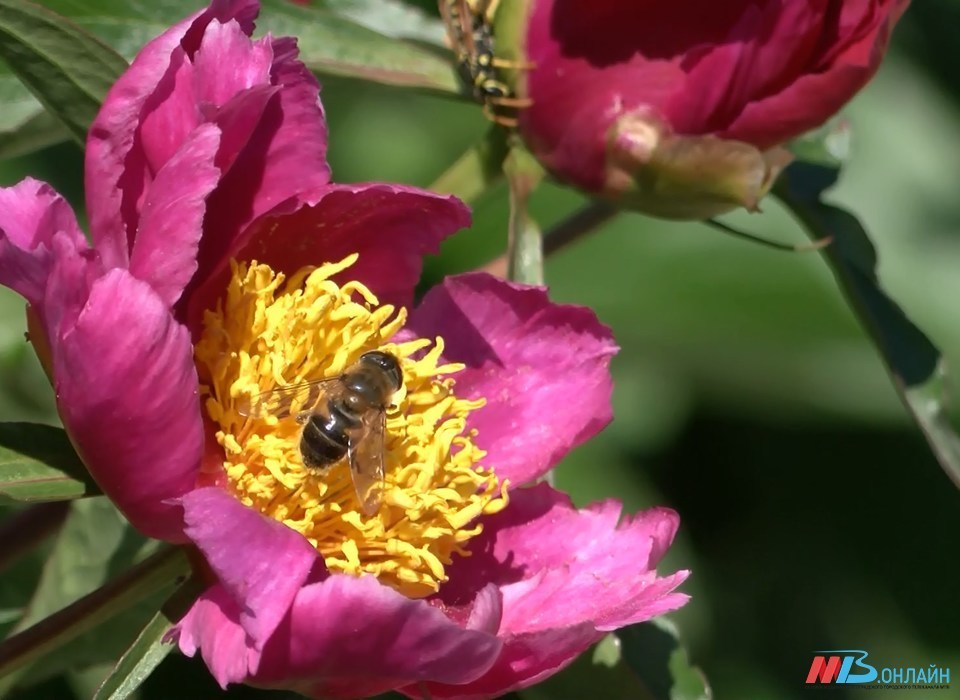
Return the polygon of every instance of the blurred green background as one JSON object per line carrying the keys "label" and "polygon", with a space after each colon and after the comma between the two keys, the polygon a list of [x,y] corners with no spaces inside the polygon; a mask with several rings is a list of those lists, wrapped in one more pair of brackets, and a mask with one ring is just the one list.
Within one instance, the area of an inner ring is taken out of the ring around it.
{"label": "blurred green background", "polygon": [[[948,667],[960,675],[960,609],[956,582],[960,577],[955,535],[960,529],[960,497],[910,424],[877,357],[816,253],[786,254],[727,237],[702,225],[661,222],[637,215],[624,215],[548,260],[546,275],[554,300],[590,306],[613,328],[622,350],[613,363],[615,421],[604,433],[569,456],[558,470],[558,481],[580,504],[615,496],[631,511],[659,504],[675,507],[682,519],[680,534],[661,570],[691,569],[689,604],[674,616],[695,663],[704,669],[718,699],[807,698],[815,691],[802,687],[815,649],[866,649],[877,666]],[[832,199],[859,215],[877,242],[885,288],[960,368],[960,58],[955,45],[960,6],[956,0],[925,0],[910,7],[895,36],[894,46],[876,80],[845,110],[854,129],[853,156]],[[323,97],[331,129],[330,159],[338,182],[381,180],[428,185],[488,127],[477,107],[346,80],[325,79]],[[0,420],[56,421],[50,389],[25,341],[22,303],[4,290],[0,303]],[[475,226],[453,238],[427,267],[427,282],[481,265],[504,250],[507,192],[499,187],[475,202]],[[0,185],[10,185],[27,174],[50,181],[78,207],[82,205],[82,158],[79,148],[65,144],[30,157],[0,163]],[[198,662],[172,656],[142,689],[141,698],[282,697],[245,688],[222,694]],[[39,571],[39,556],[23,562],[0,581],[0,624],[8,622],[25,603]],[[805,239],[774,202],[767,202],[762,215],[732,215],[727,221],[769,238],[798,243]],[[102,669],[56,677],[16,693],[17,698],[88,698]],[[532,212],[546,228],[583,203],[575,193],[548,185],[533,198]],[[920,691],[831,691],[831,698],[912,697]],[[951,690],[932,692],[938,698],[960,697],[960,676]]]}

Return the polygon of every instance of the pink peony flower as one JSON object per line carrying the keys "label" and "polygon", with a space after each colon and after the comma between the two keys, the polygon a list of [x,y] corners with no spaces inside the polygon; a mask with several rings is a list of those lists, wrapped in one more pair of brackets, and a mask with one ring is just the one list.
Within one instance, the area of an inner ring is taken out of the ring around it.
{"label": "pink peony flower", "polygon": [[[529,685],[561,668],[608,631],[682,606],[687,597],[673,591],[688,572],[658,578],[654,570],[679,525],[675,513],[659,508],[623,520],[614,501],[579,510],[546,484],[522,489],[609,422],[611,335],[587,309],[550,304],[544,291],[473,273],[448,279],[408,314],[423,256],[470,220],[466,208],[454,198],[389,184],[332,185],[325,157],[327,135],[315,80],[298,60],[292,39],[251,39],[255,0],[218,0],[149,43],[114,87],[89,133],[86,184],[93,246],[88,245],[67,203],[48,186],[31,179],[0,191],[0,281],[27,298],[31,338],[49,370],[64,426],[95,480],[137,528],[149,536],[197,547],[209,585],[175,631],[181,651],[201,654],[219,683],[247,682],[327,697],[363,697],[399,687],[413,693],[424,682],[437,697],[489,697]],[[241,407],[259,392],[337,374],[375,347],[396,355],[404,380],[387,418],[383,502],[374,514],[364,514],[344,464],[319,478],[301,463],[297,422],[243,414]]]}
{"label": "pink peony flower", "polygon": [[666,215],[694,216],[737,205],[753,207],[783,163],[781,158],[762,153],[826,122],[873,76],[885,51],[893,26],[906,8],[909,0],[874,0],[794,2],[775,0],[687,0],[669,3],[617,0],[582,3],[554,0],[533,0],[502,7],[529,14],[521,40],[524,59],[534,66],[526,75],[525,94],[533,104],[520,112],[520,130],[531,151],[558,178],[587,191],[611,197],[627,205]]}

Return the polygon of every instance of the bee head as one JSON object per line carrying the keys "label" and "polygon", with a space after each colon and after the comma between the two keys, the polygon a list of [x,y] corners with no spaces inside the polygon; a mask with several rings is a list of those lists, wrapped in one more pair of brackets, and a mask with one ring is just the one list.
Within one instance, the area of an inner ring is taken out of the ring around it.
{"label": "bee head", "polygon": [[399,363],[395,356],[389,353],[380,351],[372,351],[363,354],[360,358],[359,362],[377,367],[385,373],[389,378],[395,391],[399,390],[403,384],[402,375]]}

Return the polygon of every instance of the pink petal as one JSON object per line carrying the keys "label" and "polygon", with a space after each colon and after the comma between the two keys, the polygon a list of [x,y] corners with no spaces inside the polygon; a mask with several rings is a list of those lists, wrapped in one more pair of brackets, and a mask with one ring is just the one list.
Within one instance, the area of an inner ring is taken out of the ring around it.
{"label": "pink petal", "polygon": [[196,51],[189,51],[180,46],[174,48],[170,56],[171,68],[140,121],[139,138],[147,160],[152,170],[158,170],[183,146],[192,131],[205,121],[215,120],[220,109],[236,95],[256,87],[270,84],[270,71],[272,52],[269,38],[253,42],[237,22],[220,23],[212,20],[205,28]]}
{"label": "pink petal", "polygon": [[372,577],[355,578],[334,574],[323,582],[311,584],[301,590],[288,617],[267,644],[254,679],[256,684],[292,686],[315,696],[345,698],[365,697],[424,679],[455,684],[470,682],[485,673],[500,652],[500,641],[484,631],[464,629],[422,600],[412,600],[379,583]]}
{"label": "pink petal", "polygon": [[[778,94],[746,105],[730,127],[721,131],[720,135],[725,138],[740,139],[746,134],[764,148],[820,125],[842,108],[845,103],[867,82],[872,74],[853,67],[843,66],[829,72],[829,84],[820,75],[809,75],[796,80],[790,87],[789,95]],[[828,115],[812,121],[811,115]],[[802,110],[797,105],[804,105]]]}
{"label": "pink petal", "polygon": [[102,276],[103,270],[96,252],[86,246],[85,240],[82,248],[78,249],[73,239],[62,231],[53,236],[51,248],[53,263],[45,282],[46,287],[42,299],[32,303],[39,314],[45,330],[47,343],[54,357],[58,354],[61,339],[72,331],[88,300],[90,292],[96,280]]}
{"label": "pink petal", "polygon": [[27,177],[15,186],[0,189],[0,210],[4,213],[0,224],[0,283],[18,292],[34,305],[41,302],[53,261],[52,247],[54,236],[60,232],[66,245],[77,251],[86,250],[88,246],[69,204],[48,184]]}
{"label": "pink petal", "polygon": [[[458,700],[487,700],[501,697],[511,691],[529,687],[559,671],[571,663],[577,656],[604,636],[587,623],[572,627],[518,635],[511,634],[503,636],[504,648],[496,663],[484,676],[473,682],[463,685],[424,684],[432,698],[454,698]],[[424,697],[421,687],[409,686],[399,690],[409,697],[419,700]]]}
{"label": "pink petal", "polygon": [[498,635],[504,642],[504,650],[491,671],[476,683],[458,688],[430,686],[436,697],[491,697],[530,685],[569,663],[573,658],[602,637],[605,631],[644,621],[684,605],[688,596],[673,591],[690,572],[682,571],[660,578],[653,569],[671,542],[679,523],[676,512],[659,507],[620,520],[620,504],[608,500],[577,511],[566,496],[542,483],[534,487],[514,490],[507,510],[484,521],[484,532],[470,544],[473,556],[457,560],[439,596],[446,601],[469,600],[481,581],[497,583],[503,593],[503,615]]}
{"label": "pink petal", "polygon": [[219,130],[213,125],[203,125],[192,132],[180,149],[160,169],[147,193],[130,261],[130,273],[149,283],[168,306],[173,306],[197,269],[196,257],[206,210],[206,198],[218,182],[220,171],[213,163],[220,141]]}
{"label": "pink petal", "polygon": [[343,277],[363,281],[385,303],[408,305],[412,303],[414,288],[420,277],[423,256],[438,253],[440,241],[470,224],[469,210],[458,199],[400,185],[368,183],[357,185],[332,185],[321,192],[313,204],[284,217],[266,221],[250,238],[240,257],[269,263],[274,269],[293,271],[307,264],[339,260],[352,253],[359,253],[359,260]]}
{"label": "pink petal", "polygon": [[199,48],[193,56],[195,102],[205,110],[220,109],[237,95],[257,86],[270,85],[271,67],[274,60],[273,40],[269,38],[254,40],[237,23],[224,24],[212,23],[206,29]]}
{"label": "pink petal", "polygon": [[47,184],[28,178],[12,188],[0,188],[0,209],[7,215],[0,228],[0,282],[25,297],[40,320],[46,338],[33,338],[38,349],[45,345],[55,352],[61,336],[70,329],[86,302],[93,280],[103,274],[97,253],[89,247],[78,226],[74,215],[67,202]]}
{"label": "pink petal", "polygon": [[[270,68],[270,83],[279,88],[269,109],[265,110],[236,164],[225,177],[219,193],[221,209],[209,232],[210,236],[223,242],[229,242],[254,221],[281,203],[300,194],[327,185],[331,176],[326,160],[327,132],[323,110],[318,97],[319,85],[316,79],[297,58],[296,42],[291,37],[271,40],[273,62]],[[262,47],[251,45],[231,60],[251,60]],[[221,67],[211,64],[211,80],[215,80]]]}
{"label": "pink petal", "polygon": [[[158,80],[153,93],[145,103],[139,121],[134,148],[142,152],[142,174],[145,190],[149,189],[154,176],[177,151],[193,130],[202,123],[204,117],[194,83],[194,68],[187,52],[182,45],[176,45],[167,58],[169,66],[165,74]],[[136,203],[137,213],[142,210],[142,193],[137,193],[140,198]],[[131,162],[130,166],[132,173],[137,165]],[[128,222],[128,235],[132,236],[131,226]],[[207,27],[219,26],[215,21]]]}
{"label": "pink petal", "polygon": [[31,250],[44,243],[48,243],[56,232],[66,232],[79,249],[86,242],[72,209],[65,199],[46,183],[27,177],[14,186],[0,189],[0,208],[3,212],[2,229],[8,239],[22,249]]}
{"label": "pink petal", "polygon": [[270,41],[268,45],[247,40],[247,47],[231,47],[230,55],[212,58],[208,69],[210,82],[218,80],[223,62],[259,62],[260,51],[268,47],[272,61],[269,67],[270,92],[262,86],[249,90],[249,97],[240,92],[216,117],[225,130],[225,154],[217,160],[225,175],[210,201],[204,237],[201,244],[199,277],[200,281],[225,268],[227,258],[235,254],[247,239],[247,231],[255,221],[269,215],[279,206],[290,212],[290,205],[302,201],[303,192],[323,191],[331,175],[326,161],[327,133],[316,79],[297,58],[296,41],[285,38]]}
{"label": "pink petal", "polygon": [[33,250],[20,248],[7,237],[2,228],[0,228],[0,283],[23,296],[30,304],[36,305],[43,296],[46,282],[52,263],[50,251],[43,245]]}
{"label": "pink petal", "polygon": [[503,601],[501,591],[495,583],[488,583],[484,586],[482,580],[474,583],[483,587],[469,598],[462,598],[458,601],[449,601],[436,596],[431,597],[428,602],[441,611],[449,618],[466,629],[479,630],[495,635],[500,627],[503,610]]}
{"label": "pink petal", "polygon": [[193,296],[189,316],[191,329],[197,327],[203,311],[215,305],[225,286],[229,269],[227,263],[230,257],[267,263],[274,269],[288,273],[306,266],[338,261],[352,253],[360,253],[359,261],[341,276],[341,280],[358,279],[368,285],[380,298],[380,302],[407,305],[412,302],[413,290],[420,276],[423,255],[436,252],[442,240],[469,223],[469,211],[458,199],[404,186],[371,183],[359,185],[332,185],[304,196],[304,200],[282,206],[250,227],[237,242],[238,248],[226,250],[217,270]]}
{"label": "pink petal", "polygon": [[[723,134],[732,138],[740,138],[753,133],[766,134],[768,143],[776,143],[791,135],[820,124],[837,111],[870,80],[876,71],[886,50],[894,26],[908,5],[908,0],[872,0],[868,2],[847,2],[830,21],[834,24],[829,30],[833,44],[818,44],[819,54],[791,81],[782,81],[777,90],[769,90],[744,107],[742,112]],[[780,41],[770,42],[767,53],[774,51],[790,51]],[[814,37],[821,42],[825,32],[821,16]]]}
{"label": "pink petal", "polygon": [[477,444],[489,453],[484,461],[501,477],[518,484],[537,478],[558,463],[567,452],[596,434],[611,420],[609,360],[617,350],[610,330],[601,324],[590,309],[550,302],[544,289],[509,283],[480,272],[450,277],[429,292],[411,316],[409,329],[421,338],[444,337],[446,359],[465,363],[468,369],[456,375],[456,393],[469,398],[485,397],[487,404],[471,415],[469,426],[478,430]]}
{"label": "pink petal", "polygon": [[236,602],[221,584],[215,584],[200,596],[174,629],[171,636],[177,639],[180,651],[191,658],[200,650],[208,669],[224,690],[229,683],[241,682],[249,676],[259,661],[259,653],[254,650],[246,632],[239,622],[239,609]]}
{"label": "pink petal", "polygon": [[413,601],[367,577],[358,579],[339,574],[302,588],[287,616],[259,654],[253,649],[239,622],[239,609],[221,584],[215,585],[199,599],[177,627],[180,649],[190,657],[199,649],[212,673],[221,685],[242,681],[261,686],[291,688],[314,697],[337,698],[365,697],[421,680],[435,680],[445,683],[464,683],[478,678],[490,667],[500,650],[500,642],[488,632],[465,630],[423,601]]}
{"label": "pink petal", "polygon": [[214,0],[208,8],[176,25],[146,45],[128,69],[112,87],[90,130],[86,152],[87,207],[93,239],[108,266],[126,266],[129,256],[129,238],[135,230],[140,197],[153,176],[139,130],[145,109],[155,108],[176,87],[178,72],[187,54],[195,51],[204,30],[211,21],[225,22],[235,18],[248,33],[252,30],[252,21],[260,6],[256,0]]}
{"label": "pink petal", "polygon": [[[686,572],[658,579],[654,568],[674,537],[680,520],[674,510],[655,508],[620,519],[621,503],[611,500],[599,502],[579,511],[573,507],[566,495],[544,484],[512,491],[510,505],[504,512],[484,520],[484,532],[472,550],[483,554],[457,560],[451,570],[451,579],[440,592],[445,596],[455,595],[472,581],[494,581],[505,595],[501,632],[524,633],[588,622],[600,629],[609,629],[645,620],[664,611],[662,599],[686,577]],[[687,599],[683,594],[668,595],[667,608],[677,608]]]}
{"label": "pink petal", "polygon": [[195,490],[181,498],[187,535],[199,548],[225,589],[238,606],[238,622],[248,634],[252,648],[259,650],[280,623],[318,558],[316,550],[299,533],[245,506],[220,488],[209,487]]}
{"label": "pink petal", "polygon": [[152,537],[178,542],[184,541],[181,507],[170,502],[193,488],[204,441],[193,350],[187,330],[174,321],[166,306],[149,285],[116,268],[94,282],[87,301],[72,327],[66,327],[54,357],[54,380],[60,414],[73,443],[98,484],[140,531]]}
{"label": "pink petal", "polygon": [[[746,105],[764,95],[780,91],[784,83],[807,70],[823,43],[825,0],[815,2],[754,4],[734,9],[728,5],[722,10],[727,16],[727,22],[720,32],[706,24],[702,46],[691,42],[686,49],[689,66],[666,108],[666,113],[675,130],[684,134],[720,131],[733,122]],[[774,145],[780,141],[764,141],[762,132],[747,134],[747,141],[762,148]],[[797,112],[805,112],[804,119],[811,122],[807,106],[796,105]],[[779,125],[770,124],[767,129],[780,129]],[[814,123],[821,117],[813,116]]]}

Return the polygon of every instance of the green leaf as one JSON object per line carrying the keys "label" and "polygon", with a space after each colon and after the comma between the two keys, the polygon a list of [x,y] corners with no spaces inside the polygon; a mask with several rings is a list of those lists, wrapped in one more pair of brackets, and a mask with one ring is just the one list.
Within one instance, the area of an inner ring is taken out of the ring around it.
{"label": "green leaf", "polygon": [[830,167],[841,167],[850,157],[852,134],[852,130],[849,120],[843,116],[838,115],[819,128],[802,135],[789,143],[788,148],[798,160]]}
{"label": "green leaf", "polygon": [[0,0],[0,54],[14,74],[23,82],[44,106],[62,122],[72,137],[80,144],[84,143],[87,131],[109,88],[126,67],[126,62],[108,46],[51,10],[24,0]]}
{"label": "green leaf", "polygon": [[[147,41],[161,33],[174,23],[197,10],[197,3],[186,0],[174,0],[164,3],[142,2],[119,2],[92,0],[44,0],[44,6],[106,43],[127,60],[131,60]],[[4,104],[4,110],[0,110],[0,157],[19,155],[66,140],[71,134],[58,120],[54,120],[56,127],[51,127],[50,117],[43,111],[43,107],[13,74],[0,65],[0,103]],[[123,61],[107,80],[108,88],[127,64]],[[97,100],[91,119],[102,102],[102,94]]]}
{"label": "green leaf", "polygon": [[[57,539],[53,550],[44,565],[41,576],[25,613],[13,629],[13,633],[21,632],[100,586],[107,578],[107,565],[113,553],[119,547],[126,526],[122,517],[106,498],[94,498],[74,502]],[[0,674],[0,696],[5,695],[21,678],[30,667],[25,665],[7,674]]]}
{"label": "green leaf", "polygon": [[123,700],[131,695],[169,653],[173,648],[173,644],[165,640],[166,635],[183,616],[206,586],[203,582],[195,578],[191,578],[178,589],[143,629],[138,637],[123,655],[96,692],[93,700]]}
{"label": "green leaf", "polygon": [[[350,17],[361,17],[360,21],[373,26],[372,5],[357,1],[333,1],[309,7],[300,6],[285,0],[264,0],[257,24],[257,35],[270,32],[275,36],[297,36],[302,59],[313,71],[444,93],[457,93],[461,90],[447,52],[400,40],[395,36],[411,34],[418,23],[420,35],[431,25],[424,17],[417,21],[409,18],[399,25],[393,25],[393,37],[362,25]],[[118,3],[113,0],[47,0],[47,5],[69,17],[79,25],[114,48],[130,60],[148,40],[197,11],[199,5],[193,0],[167,0],[161,3],[139,1]]]}
{"label": "green leaf", "polygon": [[601,697],[605,700],[655,700],[637,678],[620,660],[619,640],[609,634],[590,652],[582,654],[566,669],[538,684],[524,690],[518,694],[525,700],[556,700],[568,698],[578,698]]}
{"label": "green leaf", "polygon": [[174,579],[189,568],[179,549],[164,549],[144,559],[157,546],[132,529],[123,517],[105,497],[74,502],[24,616],[14,630],[16,634],[0,644],[0,697],[19,681],[33,682],[58,674],[69,668],[76,669],[117,658],[173,590]]}
{"label": "green leaf", "polygon": [[33,502],[75,499],[100,493],[73,448],[64,430],[50,426],[27,423],[0,423],[0,503],[7,501]]}
{"label": "green leaf", "polygon": [[782,176],[774,192],[802,223],[814,240],[833,239],[822,252],[848,301],[879,351],[901,400],[923,433],[933,453],[951,480],[960,489],[960,439],[951,425],[942,402],[945,369],[940,351],[881,288],[877,273],[877,255],[869,236],[857,218],[840,208],[822,201],[822,196],[837,180],[839,169],[796,162]]}
{"label": "green leaf", "polygon": [[303,62],[316,73],[360,79],[399,87],[416,88],[427,92],[450,95],[464,93],[452,65],[449,53],[390,37],[363,26],[329,9],[298,6],[286,0],[264,0],[258,27],[259,32],[270,31],[276,36],[297,36]]}
{"label": "green leaf", "polygon": [[[300,7],[284,0],[266,0],[258,22],[258,35],[270,30],[275,36],[297,36],[302,60],[316,73],[356,78],[446,95],[465,95],[452,66],[448,50],[404,40],[410,38],[435,44],[443,42],[439,21],[394,0],[381,7],[383,0],[332,0],[315,7]],[[44,6],[70,20],[65,26],[76,33],[48,58],[55,59],[69,49],[104,49],[96,40],[90,48],[81,40],[95,37],[117,52],[106,69],[96,74],[96,85],[85,79],[89,61],[82,62],[65,78],[77,81],[76,89],[91,88],[78,102],[70,104],[74,122],[69,129],[43,118],[43,108],[10,70],[0,69],[0,154],[0,158],[23,154],[63,140],[72,135],[82,143],[88,126],[102,101],[103,95],[125,66],[119,57],[130,61],[148,41],[198,10],[197,0],[167,0],[161,3],[143,0],[118,3],[114,0],[44,0]],[[16,72],[29,85],[45,79],[42,75],[24,75],[25,67],[15,66]],[[59,86],[56,98],[68,97],[69,83],[55,82],[50,87]],[[36,57],[26,63],[26,73],[36,73],[44,65],[35,65],[42,59]],[[20,0],[0,0],[0,5],[32,6]],[[40,11],[43,16],[57,17],[51,13]],[[56,66],[45,66],[56,74]],[[10,59],[20,63],[20,56]]]}
{"label": "green leaf", "polygon": [[613,700],[711,700],[712,695],[701,672],[690,665],[685,651],[680,645],[675,627],[664,619],[657,620],[621,629],[608,635],[596,645],[591,653],[582,654],[567,669],[537,685],[522,691],[521,696],[527,700],[554,700],[558,698],[596,697],[600,688],[602,698]]}
{"label": "green leaf", "polygon": [[22,617],[24,611],[18,607],[14,609],[0,609],[0,625],[17,620]]}
{"label": "green leaf", "polygon": [[60,121],[47,112],[41,112],[21,125],[9,131],[0,130],[0,160],[26,155],[63,142],[69,138],[69,133]]}
{"label": "green leaf", "polygon": [[0,62],[0,102],[4,107],[0,112],[0,160],[28,154],[48,146],[67,140],[70,134],[60,121],[48,113],[44,112],[38,102],[15,77],[5,72],[5,66]]}
{"label": "green leaf", "polygon": [[690,663],[687,653],[680,641],[676,626],[662,617],[652,621],[624,628],[614,633],[620,641],[623,662],[640,680],[646,689],[649,697],[656,700],[711,700],[712,692],[701,671]]}
{"label": "green leaf", "polygon": [[443,25],[438,17],[429,15],[421,9],[401,0],[314,0],[309,6],[327,10],[352,20],[359,24],[386,36],[398,38],[413,39],[444,47],[445,33]]}

